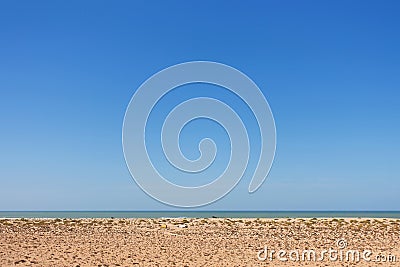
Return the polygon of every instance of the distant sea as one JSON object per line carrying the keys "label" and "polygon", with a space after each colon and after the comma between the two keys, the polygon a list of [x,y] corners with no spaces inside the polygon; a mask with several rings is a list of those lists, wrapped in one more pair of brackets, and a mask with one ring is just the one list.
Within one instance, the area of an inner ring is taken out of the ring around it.
{"label": "distant sea", "polygon": [[180,218],[184,217],[189,218],[271,218],[344,218],[348,217],[355,218],[400,218],[400,211],[0,211],[0,218]]}

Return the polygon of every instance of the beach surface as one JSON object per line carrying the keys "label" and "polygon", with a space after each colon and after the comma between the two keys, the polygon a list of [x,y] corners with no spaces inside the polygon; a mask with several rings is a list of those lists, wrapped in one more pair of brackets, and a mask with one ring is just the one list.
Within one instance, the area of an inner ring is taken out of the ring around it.
{"label": "beach surface", "polygon": [[164,219],[0,219],[0,266],[217,266],[400,266],[400,219],[321,219],[270,219],[186,218]]}

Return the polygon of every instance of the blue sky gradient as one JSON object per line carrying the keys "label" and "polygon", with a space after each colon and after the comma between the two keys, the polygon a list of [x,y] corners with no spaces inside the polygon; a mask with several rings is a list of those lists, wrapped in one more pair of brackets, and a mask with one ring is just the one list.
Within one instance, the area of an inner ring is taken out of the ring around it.
{"label": "blue sky gradient", "polygon": [[[125,110],[136,89],[153,74],[169,66],[187,61],[204,60],[220,62],[238,68],[256,82],[268,100],[274,114],[277,130],[277,146],[276,157],[268,179],[255,194],[247,194],[249,178],[242,180],[232,193],[215,203],[200,209],[261,210],[400,210],[400,166],[400,1],[266,1],[217,3],[213,1],[190,2],[186,1],[1,1],[0,9],[0,210],[154,210],[173,209],[154,200],[141,191],[131,178],[122,154],[121,131]],[[223,130],[204,121],[188,129],[183,136],[183,151],[189,157],[196,157],[197,139],[205,134],[199,130],[206,129],[226,147]],[[177,100],[171,96],[166,100],[165,109]],[[246,111],[237,101],[235,106],[246,115]],[[223,92],[213,97],[224,98]],[[212,92],[209,86],[203,93]],[[223,166],[224,155],[219,160]],[[183,92],[178,99],[186,97]]]}

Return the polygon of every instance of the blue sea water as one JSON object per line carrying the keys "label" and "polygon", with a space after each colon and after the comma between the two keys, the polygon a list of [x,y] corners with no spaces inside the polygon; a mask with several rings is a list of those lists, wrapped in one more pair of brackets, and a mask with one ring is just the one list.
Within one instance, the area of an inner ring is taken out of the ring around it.
{"label": "blue sea water", "polygon": [[0,218],[178,218],[182,217],[191,218],[210,218],[214,217],[221,218],[347,218],[400,218],[400,211],[0,211]]}

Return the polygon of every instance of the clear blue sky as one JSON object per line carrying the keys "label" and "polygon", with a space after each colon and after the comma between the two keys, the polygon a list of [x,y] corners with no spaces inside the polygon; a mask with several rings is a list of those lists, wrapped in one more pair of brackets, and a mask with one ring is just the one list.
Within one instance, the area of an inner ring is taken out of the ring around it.
{"label": "clear blue sky", "polygon": [[[142,82],[161,69],[178,63],[195,60],[209,60],[228,64],[244,72],[256,82],[267,98],[275,117],[278,141],[275,161],[268,179],[255,194],[247,195],[248,179],[243,179],[230,195],[203,209],[286,210],[400,210],[400,1],[253,1],[217,3],[213,1],[1,1],[0,9],[0,210],[112,210],[173,209],[151,199],[138,188],[131,178],[124,161],[121,142],[121,130],[125,110],[132,95]],[[185,152],[190,156],[190,145]],[[209,126],[218,133],[218,127]]]}

